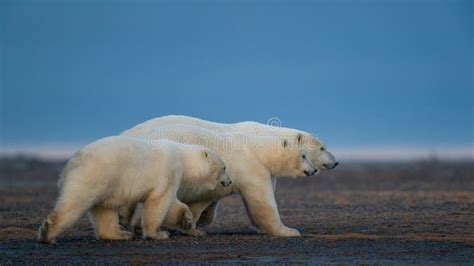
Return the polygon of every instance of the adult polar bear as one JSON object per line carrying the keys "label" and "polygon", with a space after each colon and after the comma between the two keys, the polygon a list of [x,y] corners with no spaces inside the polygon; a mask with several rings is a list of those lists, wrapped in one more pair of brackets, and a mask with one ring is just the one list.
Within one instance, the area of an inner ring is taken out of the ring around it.
{"label": "adult polar bear", "polygon": [[327,151],[325,146],[321,140],[316,138],[309,133],[300,130],[265,124],[252,121],[248,121],[229,124],[212,122],[197,118],[180,115],[169,115],[148,120],[129,129],[121,133],[121,135],[140,137],[147,135],[160,127],[164,126],[182,124],[187,125],[191,125],[213,130],[218,132],[225,133],[235,132],[260,136],[277,136],[291,139],[296,135],[303,137],[302,142],[306,144],[316,143],[316,149],[322,149],[322,152],[314,156],[313,161],[318,167],[318,170],[329,170],[335,168],[338,164],[333,154]]}
{"label": "adult polar bear", "polygon": [[[147,121],[123,132],[123,135],[147,138],[170,138],[180,142],[203,145],[216,150],[219,155],[227,162],[234,182],[231,190],[217,189],[212,197],[206,198],[202,195],[193,194],[183,201],[188,204],[198,222],[197,226],[203,226],[212,222],[215,216],[219,198],[228,195],[232,192],[240,193],[242,197],[252,224],[265,232],[275,236],[300,236],[298,230],[287,227],[281,222],[276,203],[274,193],[276,182],[276,177],[283,176],[299,176],[315,174],[319,170],[333,169],[338,164],[332,154],[325,150],[324,144],[310,134],[302,131],[286,128],[276,128],[254,122],[244,122],[233,124],[214,123],[199,119],[185,116],[166,116]],[[275,151],[275,142],[259,144],[251,141],[261,138],[260,136],[274,137],[284,146],[297,147],[301,154],[301,160],[310,162],[314,168],[290,174],[280,170],[280,165],[265,165],[265,156],[281,165],[285,165],[285,156],[278,158],[283,153]],[[215,144],[224,136],[238,136],[245,139],[250,140],[250,145],[242,148],[248,153],[236,153],[235,149]],[[247,154],[259,145],[266,152]],[[184,136],[183,125],[187,125],[188,133],[195,136]],[[214,144],[202,142],[202,140],[207,140]]]}

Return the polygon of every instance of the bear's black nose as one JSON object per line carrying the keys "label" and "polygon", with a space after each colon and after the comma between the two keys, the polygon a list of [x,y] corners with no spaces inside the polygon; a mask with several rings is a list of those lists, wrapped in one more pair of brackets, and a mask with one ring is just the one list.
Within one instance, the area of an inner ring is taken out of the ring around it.
{"label": "bear's black nose", "polygon": [[334,167],[338,166],[339,164],[339,162],[336,162],[334,165]]}
{"label": "bear's black nose", "polygon": [[221,182],[222,186],[226,187],[230,185],[231,183],[232,185],[232,181],[227,182],[227,183],[224,181]]}

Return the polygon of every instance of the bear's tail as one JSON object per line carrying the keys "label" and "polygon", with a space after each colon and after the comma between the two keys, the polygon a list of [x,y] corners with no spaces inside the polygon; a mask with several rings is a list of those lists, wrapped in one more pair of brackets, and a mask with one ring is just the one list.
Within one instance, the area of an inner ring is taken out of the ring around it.
{"label": "bear's tail", "polygon": [[59,175],[59,178],[57,183],[57,187],[60,188],[62,187],[64,182],[67,177],[68,174],[81,165],[84,161],[86,157],[84,155],[82,151],[77,151],[79,152],[74,153],[72,157],[67,163],[61,171]]}

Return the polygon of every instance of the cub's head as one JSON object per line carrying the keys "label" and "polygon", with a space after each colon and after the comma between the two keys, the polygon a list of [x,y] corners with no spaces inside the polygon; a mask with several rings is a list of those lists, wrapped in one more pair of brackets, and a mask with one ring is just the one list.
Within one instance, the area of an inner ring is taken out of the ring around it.
{"label": "cub's head", "polygon": [[298,132],[290,139],[285,139],[282,145],[285,150],[287,167],[288,170],[292,169],[292,174],[288,174],[288,176],[309,176],[318,174],[320,171],[334,169],[339,164],[336,160],[333,154],[326,150],[325,145],[320,140],[308,133],[302,133]]}
{"label": "cub's head", "polygon": [[200,145],[193,155],[193,169],[190,174],[194,182],[198,183],[199,187],[200,187],[212,190],[218,186],[222,186],[226,187],[233,183],[232,182],[231,179],[226,170],[226,165],[220,157],[216,152]]}

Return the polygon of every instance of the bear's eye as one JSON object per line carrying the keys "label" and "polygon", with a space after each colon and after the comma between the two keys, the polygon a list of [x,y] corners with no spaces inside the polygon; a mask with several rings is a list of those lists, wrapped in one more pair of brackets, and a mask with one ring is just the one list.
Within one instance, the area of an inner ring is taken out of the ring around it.
{"label": "bear's eye", "polygon": [[305,159],[306,159],[306,155],[302,155],[302,158]]}
{"label": "bear's eye", "polygon": [[321,147],[320,150],[323,151],[326,149],[323,147]]}

